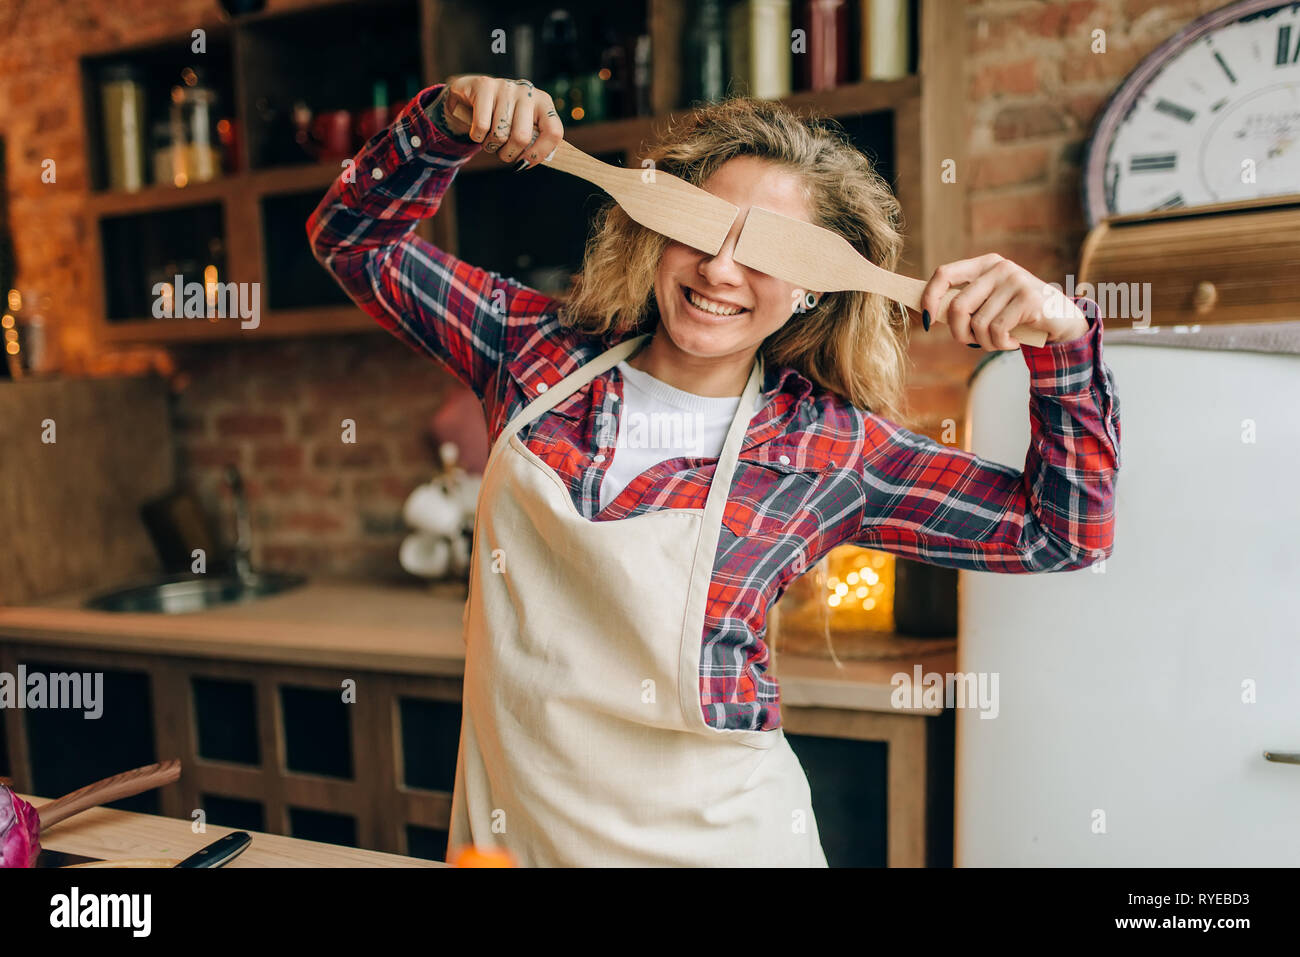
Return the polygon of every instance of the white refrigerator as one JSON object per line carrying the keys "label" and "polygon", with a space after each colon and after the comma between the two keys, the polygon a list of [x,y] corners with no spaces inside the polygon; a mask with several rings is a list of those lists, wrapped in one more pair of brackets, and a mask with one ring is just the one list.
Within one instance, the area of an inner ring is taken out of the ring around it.
{"label": "white refrigerator", "polygon": [[[1106,329],[1102,356],[1115,375],[1122,431],[1114,552],[1098,569],[1031,575],[960,572],[958,671],[998,674],[998,714],[990,720],[973,707],[956,711],[955,866],[1295,866],[1300,864],[1300,762],[1300,729],[1300,322],[1156,332]],[[1029,441],[1028,374],[1019,352],[992,356],[972,377],[965,447],[982,457],[1022,469]]]}

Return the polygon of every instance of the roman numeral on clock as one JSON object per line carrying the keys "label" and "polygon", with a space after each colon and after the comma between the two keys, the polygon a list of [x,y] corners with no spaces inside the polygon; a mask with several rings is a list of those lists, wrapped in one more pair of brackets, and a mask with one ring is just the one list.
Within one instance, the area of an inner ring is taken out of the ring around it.
{"label": "roman numeral on clock", "polygon": [[1237,79],[1235,75],[1224,60],[1220,52],[1216,51],[1214,54],[1214,58],[1232,83],[1237,84]]}
{"label": "roman numeral on clock", "polygon": [[1280,67],[1289,65],[1300,61],[1300,37],[1297,40],[1294,54],[1290,52],[1291,25],[1282,25],[1279,29],[1275,65]]}
{"label": "roman numeral on clock", "polygon": [[1154,109],[1159,112],[1163,113],[1176,119],[1189,123],[1193,120],[1196,115],[1194,111],[1175,103],[1162,98],[1155,105]]}
{"label": "roman numeral on clock", "polygon": [[1167,154],[1151,154],[1135,155],[1130,158],[1129,172],[1162,172],[1173,171],[1176,167],[1178,154],[1172,153]]}
{"label": "roman numeral on clock", "polygon": [[1155,210],[1165,210],[1179,208],[1185,205],[1184,199],[1180,193],[1176,193],[1152,208]]}

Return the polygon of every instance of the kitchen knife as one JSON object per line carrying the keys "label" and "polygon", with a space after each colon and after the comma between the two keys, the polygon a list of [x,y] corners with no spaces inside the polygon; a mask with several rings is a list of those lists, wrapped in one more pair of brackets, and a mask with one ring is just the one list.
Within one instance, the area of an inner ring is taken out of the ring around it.
{"label": "kitchen knife", "polygon": [[[751,207],[742,228],[733,257],[739,263],[812,291],[821,292],[860,290],[883,295],[919,312],[921,295],[926,285],[924,281],[896,274],[877,266],[860,253],[842,236],[830,230],[759,207]],[[1044,346],[1047,333],[1026,327],[1011,329],[1011,337],[1031,346]],[[942,320],[942,310],[962,289],[950,289],[944,296],[936,320]]]}
{"label": "kitchen knife", "polygon": [[229,834],[217,840],[175,865],[178,868],[213,868],[223,866],[243,852],[252,840],[249,834],[241,831]]}
{"label": "kitchen knife", "polygon": [[[715,256],[726,240],[740,208],[673,175],[660,171],[628,169],[603,163],[562,139],[545,164],[593,183],[608,193],[633,220],[649,229]],[[467,125],[472,124],[473,114],[459,102],[452,112],[454,117]]]}

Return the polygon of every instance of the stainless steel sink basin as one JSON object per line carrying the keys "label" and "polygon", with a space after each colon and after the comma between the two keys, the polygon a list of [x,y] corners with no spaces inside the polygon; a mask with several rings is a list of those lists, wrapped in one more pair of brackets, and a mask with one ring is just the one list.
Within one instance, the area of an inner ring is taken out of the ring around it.
{"label": "stainless steel sink basin", "polygon": [[124,588],[96,596],[86,602],[86,607],[98,610],[122,612],[147,612],[171,614],[200,611],[215,606],[249,601],[283,592],[301,586],[307,580],[302,575],[255,573],[245,578],[234,576],[179,576],[141,585]]}

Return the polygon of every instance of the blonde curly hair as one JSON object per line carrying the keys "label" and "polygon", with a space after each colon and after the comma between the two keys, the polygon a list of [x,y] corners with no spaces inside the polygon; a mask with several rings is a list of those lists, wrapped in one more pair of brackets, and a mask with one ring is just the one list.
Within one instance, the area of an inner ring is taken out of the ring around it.
{"label": "blonde curly hair", "polygon": [[[833,119],[804,118],[780,102],[743,97],[733,97],[697,107],[674,121],[647,154],[657,168],[701,187],[726,160],[746,154],[780,165],[799,177],[814,222],[843,236],[873,263],[892,272],[896,267],[902,249],[901,209],[888,184]],[[879,295],[857,291],[823,292],[816,306],[788,321],[762,343],[761,351],[768,368],[790,365],[817,385],[840,396],[853,405],[905,425],[909,417],[904,405],[908,322],[906,309]],[[596,337],[623,338],[628,332],[653,332],[659,320],[653,285],[660,258],[669,239],[632,221],[612,200],[599,211],[584,253],[583,267],[559,309],[560,323]]]}

